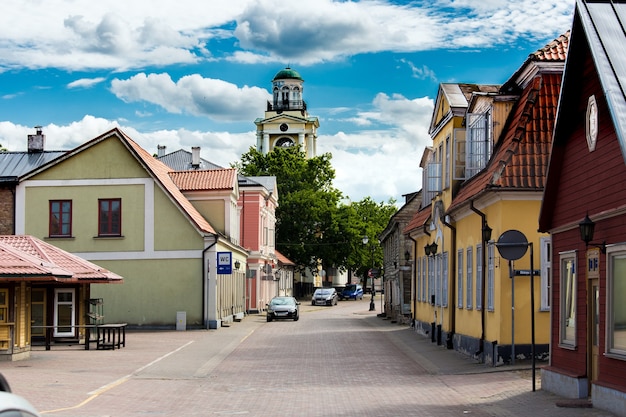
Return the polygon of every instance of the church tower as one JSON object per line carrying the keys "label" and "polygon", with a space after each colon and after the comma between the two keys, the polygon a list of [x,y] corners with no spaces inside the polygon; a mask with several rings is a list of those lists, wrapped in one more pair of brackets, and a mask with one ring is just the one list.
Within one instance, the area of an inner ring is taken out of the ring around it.
{"label": "church tower", "polygon": [[273,102],[268,102],[264,118],[259,118],[254,121],[257,127],[257,139],[256,150],[266,155],[276,147],[299,146],[308,159],[316,156],[317,129],[319,125],[318,117],[310,117],[302,97],[304,81],[298,72],[287,67],[277,72],[272,81]]}

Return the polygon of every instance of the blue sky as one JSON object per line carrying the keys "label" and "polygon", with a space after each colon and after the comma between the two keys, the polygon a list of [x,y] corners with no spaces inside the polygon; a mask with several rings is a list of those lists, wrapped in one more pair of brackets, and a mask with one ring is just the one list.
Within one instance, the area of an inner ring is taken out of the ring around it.
{"label": "blue sky", "polygon": [[305,80],[303,93],[310,115],[319,117],[318,154],[330,152],[336,173],[335,186],[354,202],[370,195],[375,201],[402,200],[402,195],[421,189],[420,160],[425,146],[431,143],[428,130],[439,82],[502,84],[523,64],[527,56],[570,29],[575,0],[455,0],[429,1],[231,0],[227,2],[190,0],[141,2],[108,0],[98,2],[67,0],[3,0],[3,11],[0,15],[0,144],[12,151],[25,151],[27,135],[34,133],[34,126],[43,126],[47,150],[71,149],[117,125],[149,152],[156,153],[157,145],[166,145],[168,152],[200,145],[203,158],[227,167],[256,143],[254,119],[263,116],[273,76],[286,65],[298,71]]}

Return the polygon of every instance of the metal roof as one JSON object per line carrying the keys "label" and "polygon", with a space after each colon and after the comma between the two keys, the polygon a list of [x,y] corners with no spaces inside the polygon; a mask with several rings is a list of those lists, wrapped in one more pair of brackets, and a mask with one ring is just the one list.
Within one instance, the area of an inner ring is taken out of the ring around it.
{"label": "metal roof", "polygon": [[16,179],[34,169],[64,154],[67,151],[45,151],[41,152],[0,152],[0,179],[3,177],[8,178],[12,177]]}
{"label": "metal roof", "polygon": [[626,4],[615,2],[577,0],[577,8],[589,45],[608,104],[623,153],[626,159],[626,33],[625,29],[626,21]]}

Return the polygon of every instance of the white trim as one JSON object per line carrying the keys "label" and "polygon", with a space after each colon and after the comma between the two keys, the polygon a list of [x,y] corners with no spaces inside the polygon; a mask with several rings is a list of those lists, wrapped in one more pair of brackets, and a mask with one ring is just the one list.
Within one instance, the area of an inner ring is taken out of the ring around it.
{"label": "white trim", "polygon": [[[76,292],[74,288],[55,288],[54,293],[54,300],[53,327],[54,325],[53,334],[54,337],[73,337],[75,333],[74,328],[76,324]],[[64,325],[59,325],[58,320],[58,313],[60,304],[65,305],[70,305],[71,310],[70,319],[70,331],[66,332],[60,332],[57,327],[67,327]],[[72,293],[72,299],[71,303],[67,302],[59,303],[58,298],[59,293]]]}

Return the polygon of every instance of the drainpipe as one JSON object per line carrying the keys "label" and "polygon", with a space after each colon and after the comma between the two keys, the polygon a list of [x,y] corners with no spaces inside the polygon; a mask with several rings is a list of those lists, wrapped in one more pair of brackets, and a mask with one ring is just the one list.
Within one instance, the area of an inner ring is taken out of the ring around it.
{"label": "drainpipe", "polygon": [[418,297],[417,290],[417,282],[416,278],[417,274],[417,241],[408,234],[409,239],[413,242],[413,263],[411,275],[411,279],[412,285],[415,290],[413,305],[413,326],[416,331],[417,329],[417,301]]}
{"label": "drainpipe", "polygon": [[[486,272],[488,267],[487,262],[487,242],[484,240],[482,232],[487,223],[485,214],[474,207],[473,200],[470,200],[470,209],[481,217],[481,228],[482,256],[483,257],[482,261],[481,276],[480,278],[482,283],[481,288],[482,293],[481,296],[481,337],[479,343],[479,350],[475,353],[475,357],[484,353],[485,331],[485,323],[486,319],[485,315],[486,311]],[[484,361],[484,355],[483,357],[483,363]]]}
{"label": "drainpipe", "polygon": [[206,297],[205,296],[207,286],[206,282],[207,278],[205,274],[205,260],[206,262],[205,256],[208,250],[217,244],[218,240],[218,234],[212,234],[215,240],[212,244],[205,248],[202,252],[202,266],[201,270],[202,278],[202,310],[204,327],[208,329],[208,313],[207,309],[208,303],[208,293]]}
{"label": "drainpipe", "polygon": [[[452,233],[451,242],[451,271],[449,271],[449,276],[452,276],[456,270],[456,228],[446,221],[446,217],[444,214],[440,220],[444,225],[450,229]],[[452,302],[450,308],[450,330],[447,336],[446,345],[447,349],[453,349],[453,337],[455,333],[456,323],[456,306],[454,302]],[[456,279],[451,279],[450,282],[451,293],[453,300],[456,293]]]}

